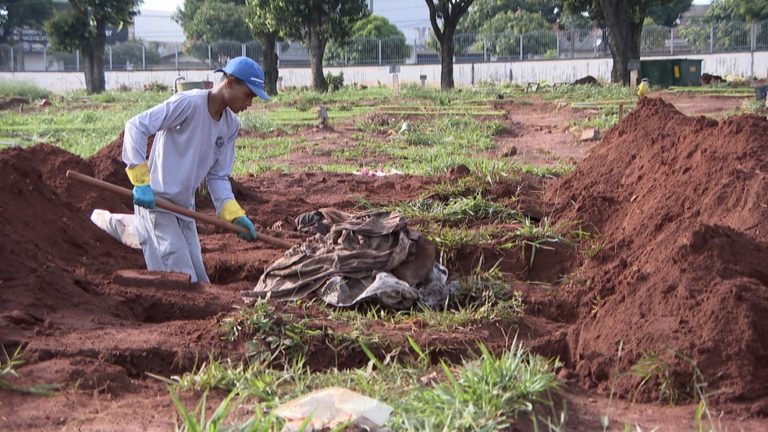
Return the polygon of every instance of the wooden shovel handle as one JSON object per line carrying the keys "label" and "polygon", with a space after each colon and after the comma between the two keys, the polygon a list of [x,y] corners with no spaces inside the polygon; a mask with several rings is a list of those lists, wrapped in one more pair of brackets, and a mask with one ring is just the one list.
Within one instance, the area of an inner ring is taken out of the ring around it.
{"label": "wooden shovel handle", "polygon": [[[197,221],[213,225],[235,233],[240,233],[247,234],[248,230],[238,225],[223,220],[216,217],[200,213],[175,204],[163,198],[156,198],[156,203],[157,207],[182,215],[195,219]],[[65,173],[67,178],[79,181],[132,199],[132,191],[128,189],[73,171],[69,170]],[[283,240],[259,232],[256,238],[272,245],[287,249],[291,248],[293,245]]]}

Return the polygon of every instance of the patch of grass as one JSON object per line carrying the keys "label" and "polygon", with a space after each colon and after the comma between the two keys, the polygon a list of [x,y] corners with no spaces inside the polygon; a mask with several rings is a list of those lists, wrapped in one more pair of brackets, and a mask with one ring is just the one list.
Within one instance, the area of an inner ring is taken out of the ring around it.
{"label": "patch of grass", "polygon": [[[680,370],[675,371],[672,364],[654,351],[649,351],[644,355],[631,367],[630,372],[633,376],[639,377],[641,380],[633,395],[633,402],[639,391],[647,384],[654,386],[654,391],[658,392],[658,398],[659,402],[666,402],[672,405],[691,401],[694,396],[695,386],[695,381],[687,382],[680,382],[679,374]],[[672,358],[678,358],[674,354]]]}
{"label": "patch of grass", "polygon": [[521,248],[521,252],[525,255],[527,246],[530,251],[529,266],[532,267],[534,262],[537,250],[541,249],[554,250],[549,244],[561,243],[568,245],[572,244],[568,239],[561,235],[559,227],[550,225],[549,219],[545,217],[538,223],[527,217],[517,219],[521,222],[521,226],[515,230],[511,237],[511,240],[498,247],[501,249],[512,249]]}
{"label": "patch of grass", "polygon": [[729,112],[724,113],[724,117],[729,117],[731,116],[749,113],[750,114],[764,114],[766,110],[765,101],[763,100],[747,99],[742,102],[740,107],[727,111]]}
{"label": "patch of grass", "polygon": [[394,429],[406,431],[447,430],[455,431],[464,430],[499,430],[510,428],[516,416],[522,413],[532,413],[534,401],[547,391],[558,387],[554,372],[554,362],[527,353],[521,344],[513,343],[512,349],[496,357],[486,347],[481,346],[482,356],[479,360],[465,363],[463,370],[455,372],[442,363],[446,381],[433,387],[417,390],[405,396],[398,405],[392,423]]}
{"label": "patch of grass", "polygon": [[371,210],[376,209],[394,211],[410,219],[423,219],[435,222],[443,222],[465,224],[473,221],[490,220],[502,222],[512,220],[518,216],[517,212],[487,200],[479,194],[469,197],[452,197],[446,202],[427,198],[398,204],[393,206],[376,207],[365,201],[361,201],[360,205]]}
{"label": "patch of grass", "polygon": [[45,396],[51,395],[61,386],[57,384],[48,384],[36,385],[28,387],[22,387],[11,383],[6,379],[12,377],[19,377],[16,368],[24,364],[24,360],[21,360],[22,351],[22,347],[18,346],[10,356],[3,345],[0,345],[5,360],[0,359],[0,390],[6,390]]}
{"label": "patch of grass", "polygon": [[582,129],[592,128],[605,131],[609,129],[619,122],[618,112],[611,112],[614,110],[601,110],[599,114],[596,116],[585,119],[581,119],[573,121],[569,124]]}
{"label": "patch of grass", "polygon": [[[369,359],[368,366],[360,369],[330,370],[319,373],[311,372],[303,363],[298,362],[281,370],[273,370],[260,364],[248,367],[234,366],[225,363],[216,373],[238,377],[226,383],[233,389],[208,419],[202,409],[206,406],[205,393],[192,413],[181,402],[176,391],[187,389],[207,390],[204,383],[191,384],[183,376],[180,382],[171,386],[171,397],[182,420],[182,430],[214,430],[207,425],[223,426],[227,423],[234,430],[253,430],[278,431],[281,426],[281,419],[265,417],[267,413],[282,402],[316,389],[334,386],[348,388],[391,405],[395,410],[388,426],[393,430],[495,430],[510,423],[518,414],[531,412],[535,402],[545,400],[547,391],[559,388],[554,376],[555,363],[530,354],[514,340],[508,350],[497,356],[480,344],[480,356],[477,360],[470,359],[452,370],[446,364],[442,364],[443,377],[431,372],[430,352],[418,346],[413,339],[406,338],[404,344],[415,356],[401,356],[399,349],[380,358],[362,346]],[[243,401],[243,396],[257,398],[248,404],[254,414],[245,420],[225,421]],[[262,427],[258,429],[241,429],[245,424]],[[229,367],[237,372],[226,372]]]}
{"label": "patch of grass", "polygon": [[483,244],[488,243],[497,238],[503,237],[506,234],[500,229],[493,227],[467,228],[463,227],[446,227],[436,223],[427,223],[419,226],[420,232],[433,242],[441,254],[446,260],[450,260],[454,256],[456,251],[462,248],[473,247],[481,247]]}
{"label": "patch of grass", "polygon": [[20,114],[15,112],[0,112],[0,141],[8,142],[23,146],[45,143],[58,146],[82,157],[89,157],[117,137],[128,119],[160,102],[170,95],[153,92],[114,92],[116,99],[114,103],[99,103],[91,96],[81,98],[75,93],[69,94],[48,109]]}
{"label": "patch of grass", "polygon": [[24,98],[32,101],[36,99],[41,99],[49,96],[51,92],[38,86],[35,84],[30,82],[18,80],[0,80],[0,97],[13,97]]}
{"label": "patch of grass", "polygon": [[250,130],[265,133],[271,133],[278,129],[277,123],[268,116],[267,113],[259,111],[252,111],[248,110],[239,116],[242,128],[246,130]]}
{"label": "patch of grass", "polygon": [[552,100],[572,102],[618,100],[635,99],[636,95],[633,94],[628,86],[623,86],[619,84],[610,84],[601,86],[585,85],[570,85],[558,86],[555,88],[548,88],[542,93],[542,97],[546,100]]}
{"label": "patch of grass", "polygon": [[281,430],[284,422],[272,414],[263,414],[261,410],[254,410],[252,415],[244,420],[238,420],[230,419],[231,413],[240,406],[244,399],[244,395],[240,394],[239,390],[233,390],[219,404],[209,418],[206,418],[206,412],[208,408],[206,391],[198,401],[194,410],[190,412],[178,396],[177,392],[172,386],[169,390],[173,404],[181,421],[181,425],[175,421],[175,431],[180,432],[207,432],[230,431],[265,432],[275,432]]}

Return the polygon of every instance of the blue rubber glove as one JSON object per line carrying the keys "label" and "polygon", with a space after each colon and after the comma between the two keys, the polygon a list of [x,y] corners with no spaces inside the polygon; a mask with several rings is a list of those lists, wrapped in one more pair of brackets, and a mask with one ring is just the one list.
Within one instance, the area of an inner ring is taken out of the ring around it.
{"label": "blue rubber glove", "polygon": [[133,191],[133,202],[137,205],[148,209],[152,209],[156,208],[156,202],[154,194],[149,183],[144,185],[140,185],[134,186]]}
{"label": "blue rubber glove", "polygon": [[248,233],[239,233],[238,237],[248,241],[254,241],[258,238],[258,234],[253,223],[247,216],[240,216],[231,222],[235,224],[245,228],[248,230]]}

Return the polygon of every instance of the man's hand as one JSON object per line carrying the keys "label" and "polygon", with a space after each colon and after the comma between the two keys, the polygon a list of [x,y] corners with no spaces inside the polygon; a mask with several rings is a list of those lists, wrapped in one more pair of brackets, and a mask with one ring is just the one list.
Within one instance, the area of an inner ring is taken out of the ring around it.
{"label": "man's hand", "polygon": [[133,191],[133,202],[134,204],[148,209],[152,209],[156,208],[156,203],[155,196],[149,184],[141,185],[134,186]]}
{"label": "man's hand", "polygon": [[156,208],[156,202],[155,197],[150,185],[150,177],[149,168],[147,162],[144,162],[135,166],[126,168],[129,179],[134,186],[132,196],[133,194],[133,203],[138,206],[149,209],[153,209]]}
{"label": "man's hand", "polygon": [[231,222],[235,224],[245,228],[248,230],[248,233],[239,233],[238,236],[243,239],[249,241],[254,241],[258,238],[258,234],[253,223],[248,217],[244,215],[237,218]]}

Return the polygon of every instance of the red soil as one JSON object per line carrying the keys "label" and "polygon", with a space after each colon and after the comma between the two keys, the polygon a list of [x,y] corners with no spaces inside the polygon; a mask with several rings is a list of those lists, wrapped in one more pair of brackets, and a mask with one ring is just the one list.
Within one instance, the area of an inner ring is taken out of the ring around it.
{"label": "red soil", "polygon": [[633,113],[611,130],[575,172],[548,187],[546,198],[553,204],[556,219],[584,220],[602,243],[602,251],[576,272],[585,280],[565,287],[559,307],[572,310],[566,315],[573,324],[567,335],[568,361],[586,386],[618,384],[617,390],[628,396],[638,386],[640,380],[626,375],[612,379],[620,342],[624,342],[619,367],[624,373],[644,355],[656,353],[670,365],[671,381],[688,390],[696,368],[701,372],[708,391],[719,391],[714,401],[735,403],[752,412],[768,415],[768,201],[768,122],[764,116],[744,115],[718,122],[704,117],[687,117],[660,99],[643,99]]}
{"label": "red soil", "polygon": [[[537,180],[525,177],[497,185],[494,196],[535,216],[550,215],[557,221],[581,220],[603,249],[581,264],[571,248],[538,251],[533,269],[520,251],[460,250],[450,268],[459,273],[471,271],[482,256],[491,265],[502,258],[502,269],[526,280],[549,282],[558,288],[542,299],[533,292],[528,317],[522,322],[505,322],[458,329],[449,333],[432,332],[419,319],[393,325],[373,321],[371,327],[386,342],[403,344],[403,334],[414,334],[418,344],[437,356],[457,361],[481,341],[495,351],[503,350],[514,332],[538,353],[561,356],[568,367],[559,374],[565,381],[602,392],[613,386],[624,396],[633,396],[640,380],[626,373],[643,355],[655,353],[670,364],[670,379],[685,391],[698,369],[720,407],[752,415],[768,415],[768,179],[768,121],[758,116],[742,116],[721,121],[687,117],[660,99],[646,99],[620,124],[611,130],[572,174],[548,185],[543,201]],[[125,416],[143,415],[135,430],[143,429],[155,409],[172,412],[164,387],[144,377],[145,371],[167,376],[188,371],[210,354],[238,358],[244,346],[220,340],[218,321],[241,303],[236,292],[253,286],[265,267],[283,252],[263,244],[242,242],[231,234],[200,224],[203,254],[213,285],[188,287],[177,275],[158,275],[154,286],[142,275],[123,271],[143,268],[141,253],[128,249],[95,227],[87,217],[94,207],[130,213],[130,202],[64,180],[68,168],[128,187],[120,157],[121,137],[86,161],[50,145],[0,151],[0,305],[0,343],[6,347],[24,346],[27,365],[20,370],[24,377],[41,382],[59,382],[93,391],[93,401],[77,393],[71,403],[52,398],[39,413],[39,398],[6,392],[0,395],[0,418],[12,418],[11,429],[89,424],[91,404],[106,395],[139,402],[135,409],[118,408]],[[298,243],[301,235],[276,229],[284,219],[326,206],[352,211],[360,198],[385,204],[415,198],[441,179],[413,177],[375,178],[314,172],[241,176],[232,183],[237,198],[262,231],[274,226],[273,235]],[[332,352],[327,344],[319,343],[309,352],[309,363],[318,368],[363,366],[368,360],[362,351]],[[313,327],[331,332],[348,331],[316,305],[304,311],[289,305],[277,312],[282,319],[312,317]],[[594,430],[594,412],[573,430]],[[658,387],[648,383],[638,397],[652,399]],[[213,213],[208,198],[198,197],[198,210]],[[560,275],[569,275],[570,283],[557,285]],[[9,416],[17,409],[31,419]],[[107,428],[120,424],[101,417]],[[618,375],[614,369],[621,341]]]}

